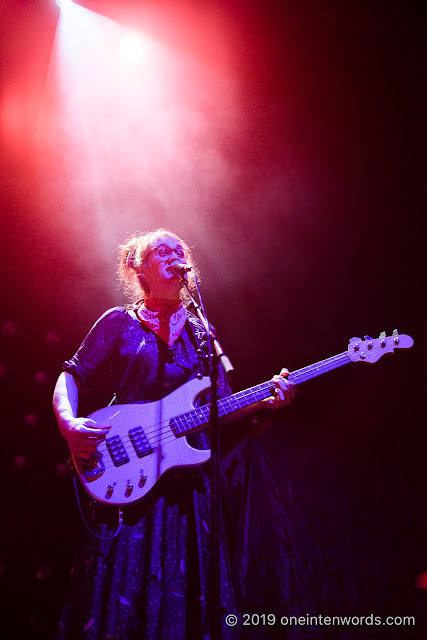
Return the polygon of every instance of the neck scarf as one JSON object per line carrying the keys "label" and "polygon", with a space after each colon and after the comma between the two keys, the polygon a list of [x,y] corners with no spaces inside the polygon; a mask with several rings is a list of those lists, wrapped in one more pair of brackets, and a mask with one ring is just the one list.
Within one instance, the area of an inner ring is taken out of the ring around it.
{"label": "neck scarf", "polygon": [[164,300],[153,298],[146,298],[143,304],[138,310],[138,315],[142,322],[147,326],[167,344],[171,347],[181,334],[187,319],[187,314],[181,299],[175,300]]}

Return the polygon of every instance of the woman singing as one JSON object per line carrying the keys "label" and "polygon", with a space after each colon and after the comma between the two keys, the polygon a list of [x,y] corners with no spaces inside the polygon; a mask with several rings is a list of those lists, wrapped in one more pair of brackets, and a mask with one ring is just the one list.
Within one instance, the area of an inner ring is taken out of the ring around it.
{"label": "woman singing", "polygon": [[[176,640],[210,638],[210,625],[207,610],[209,567],[210,490],[208,472],[201,466],[169,473],[142,499],[125,508],[123,525],[117,537],[104,541],[87,532],[78,547],[65,608],[60,622],[59,639]],[[74,457],[89,462],[97,447],[108,437],[109,427],[101,427],[92,420],[78,416],[79,395],[108,383],[114,392],[117,404],[140,403],[158,401],[198,375],[206,375],[207,349],[202,324],[184,306],[185,297],[180,278],[171,268],[178,263],[186,263],[194,267],[189,246],[176,235],[164,229],[131,237],[121,248],[119,275],[133,302],[132,306],[111,308],[96,322],[73,358],[65,363],[55,388],[53,404],[59,427]],[[91,528],[102,538],[111,538],[117,525],[117,509],[96,503],[91,510]],[[274,397],[252,406],[251,412],[266,406],[281,407],[293,398],[293,387],[286,379],[287,371],[283,371],[271,380],[277,391]],[[220,551],[221,577],[221,602],[227,614],[234,611],[231,581],[224,535]],[[191,443],[199,448],[209,448],[206,436],[202,433],[192,436]],[[231,393],[220,366],[219,395],[225,396]],[[189,277],[190,288],[195,277],[194,269]],[[224,625],[224,637],[231,633]]]}

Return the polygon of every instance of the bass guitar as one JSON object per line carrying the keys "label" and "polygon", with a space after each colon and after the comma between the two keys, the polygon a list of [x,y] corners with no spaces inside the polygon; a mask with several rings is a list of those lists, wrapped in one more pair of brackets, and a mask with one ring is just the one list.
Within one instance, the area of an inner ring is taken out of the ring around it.
{"label": "bass guitar", "polygon": [[[96,411],[88,417],[101,426],[111,426],[109,435],[99,446],[88,462],[73,456],[74,467],[84,487],[91,497],[100,502],[120,506],[134,502],[146,496],[160,477],[173,468],[200,465],[209,459],[211,451],[195,449],[189,445],[185,436],[208,427],[210,405],[196,406],[197,401],[209,390],[210,382],[208,376],[191,380],[159,401],[145,404],[133,404],[113,405]],[[296,385],[352,362],[376,363],[384,354],[412,347],[414,341],[410,336],[403,334],[399,335],[395,329],[392,336],[387,337],[384,331],[376,340],[366,336],[364,340],[355,337],[350,340],[347,351],[290,373],[287,379]],[[224,419],[247,407],[271,396],[275,389],[270,380],[219,400],[219,417]]]}

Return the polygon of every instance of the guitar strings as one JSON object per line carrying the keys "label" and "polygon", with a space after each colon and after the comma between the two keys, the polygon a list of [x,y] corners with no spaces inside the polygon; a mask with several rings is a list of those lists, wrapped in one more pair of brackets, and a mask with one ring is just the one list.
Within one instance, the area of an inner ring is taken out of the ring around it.
{"label": "guitar strings", "polygon": [[[255,402],[268,396],[272,382],[268,382],[219,400],[222,405],[229,404],[229,408],[236,410]],[[300,370],[291,375],[294,382],[299,383],[327,371],[347,363],[351,361],[347,353],[343,353]],[[186,420],[187,425],[191,426],[185,431],[195,431],[199,426],[202,430],[208,423],[208,415],[210,405],[205,405],[175,417],[190,416]],[[170,418],[150,426],[143,430],[145,437],[159,435],[158,439],[150,443],[150,445],[157,445],[161,442],[166,444],[178,438],[173,432],[169,432],[162,437],[162,432],[165,426],[169,426]],[[128,435],[121,437],[121,443],[126,454],[131,457],[137,456],[131,439]],[[102,447],[103,442],[97,449],[102,453],[109,452],[107,445]],[[194,414],[197,421],[201,419],[200,414],[203,419],[202,423],[194,427],[194,420],[192,414]],[[251,402],[240,404],[238,396],[245,401],[249,395]],[[337,365],[336,363],[344,358],[344,361]],[[227,415],[230,413],[226,411],[223,415]],[[185,435],[184,431],[181,435]],[[263,394],[267,392],[265,396]]]}
{"label": "guitar strings", "polygon": [[[151,440],[149,444],[151,448],[158,446],[160,443],[165,444],[176,441],[177,437],[183,436],[187,433],[185,431],[177,436],[172,430],[170,426],[171,418],[161,421],[143,430],[145,437],[150,436]],[[198,430],[202,430],[208,426],[210,405],[208,404],[175,417],[175,419],[186,415],[195,414],[196,420],[200,420],[200,414],[204,418],[201,424],[194,426],[195,420],[187,419],[187,425],[193,423],[187,431],[194,432]],[[136,457],[141,457],[137,453],[131,438],[129,435],[119,436],[122,447],[122,451],[126,452],[129,459]],[[265,383],[252,388],[250,394],[252,398],[256,397],[255,403],[258,399],[262,399],[270,394],[271,383]],[[231,396],[221,399],[222,404],[228,403],[237,410],[247,405],[247,403],[242,405]],[[101,454],[108,453],[112,461],[112,456],[105,441],[96,448]],[[113,462],[109,464],[104,462],[105,469],[115,466]],[[238,395],[249,395],[249,389]],[[222,410],[222,415],[228,415],[227,411]],[[158,438],[153,440],[153,436]],[[150,431],[151,427],[155,428]],[[165,429],[169,430],[164,433]]]}
{"label": "guitar strings", "polygon": [[[241,409],[267,397],[262,395],[258,397],[259,394],[263,394],[271,389],[271,381],[266,382],[226,397],[219,400],[222,410],[228,402],[228,408],[235,410]],[[339,366],[341,366],[351,362],[346,352],[343,353],[292,373],[290,376],[291,381],[298,384],[327,371],[337,368],[336,362],[345,358]],[[211,404],[206,404],[174,417],[176,419],[189,416],[186,422],[191,422],[192,418],[191,413],[198,419],[197,413],[202,413],[204,419]],[[143,429],[146,436],[153,436],[162,431],[162,427],[169,423],[172,418],[148,426]],[[246,400],[250,398],[251,402],[246,402],[243,404],[239,404],[239,400]],[[228,411],[219,416],[229,415]]]}
{"label": "guitar strings", "polygon": [[[352,362],[347,352],[342,353],[309,366],[290,374],[289,378],[296,384],[303,382],[323,373]],[[237,410],[248,405],[248,403],[240,404],[237,395],[244,399],[249,396],[252,400],[249,405],[268,396],[255,397],[260,394],[270,393],[271,385],[270,381],[221,399],[220,404],[224,405],[228,402],[230,408]],[[148,443],[151,449],[161,443],[166,444],[175,441],[177,437],[170,427],[171,417],[143,429],[143,433],[147,438],[159,435],[158,439]],[[187,425],[191,423],[191,414],[195,414],[197,420],[201,420],[197,413],[202,414],[203,419],[207,419],[210,408],[210,403],[174,417],[176,419],[186,416],[190,416],[186,421]],[[120,439],[121,444],[129,459],[138,457],[142,460],[143,456],[138,456],[130,436],[124,434]],[[97,449],[102,455],[108,453],[112,461],[111,454],[106,443],[102,442]],[[185,431],[195,432],[198,426],[202,431],[208,425],[208,421],[194,427],[194,420],[193,425]],[[104,462],[104,469],[116,466],[113,461],[109,464]],[[375,348],[371,353],[381,352],[382,349]],[[167,433],[163,434],[165,427],[170,429]],[[230,415],[227,411],[222,415]],[[184,437],[185,432],[179,435]]]}

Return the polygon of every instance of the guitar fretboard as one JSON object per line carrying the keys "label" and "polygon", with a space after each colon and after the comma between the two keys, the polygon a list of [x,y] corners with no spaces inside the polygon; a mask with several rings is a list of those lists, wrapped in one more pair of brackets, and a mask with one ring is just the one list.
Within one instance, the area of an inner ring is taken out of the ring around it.
{"label": "guitar fretboard", "polygon": [[[265,399],[271,396],[275,388],[271,381],[268,381],[219,400],[218,405],[218,413],[220,418],[225,417],[239,410],[247,407]],[[296,385],[352,362],[346,351],[337,355],[318,362],[290,373],[288,379]],[[170,425],[173,432],[177,437],[187,435],[193,431],[199,430],[208,424],[210,411],[210,404],[206,404],[196,409],[176,417],[171,420]]]}

